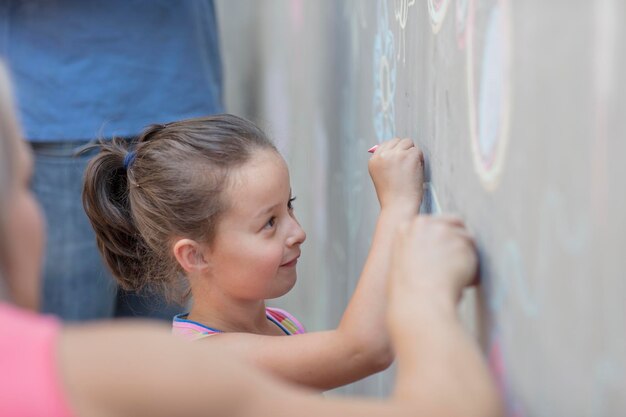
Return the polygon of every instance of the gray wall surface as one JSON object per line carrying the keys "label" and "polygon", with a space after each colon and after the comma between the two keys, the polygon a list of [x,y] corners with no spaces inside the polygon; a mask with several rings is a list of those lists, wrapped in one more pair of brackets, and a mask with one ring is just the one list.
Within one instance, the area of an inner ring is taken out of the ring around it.
{"label": "gray wall surface", "polygon": [[[218,1],[221,25],[229,110],[258,122],[275,140],[290,166],[297,213],[307,232],[297,287],[278,303],[302,319],[310,330],[332,328],[337,324],[353,290],[366,256],[379,206],[367,171],[368,147],[393,136],[412,137],[425,152],[428,187],[426,210],[459,213],[476,236],[480,251],[483,285],[467,292],[461,309],[466,325],[480,343],[504,395],[509,416],[626,416],[626,165],[622,162],[626,154],[626,60],[625,39],[626,5],[622,0],[368,0],[285,0],[243,1]],[[384,397],[392,389],[393,369],[339,391]]]}

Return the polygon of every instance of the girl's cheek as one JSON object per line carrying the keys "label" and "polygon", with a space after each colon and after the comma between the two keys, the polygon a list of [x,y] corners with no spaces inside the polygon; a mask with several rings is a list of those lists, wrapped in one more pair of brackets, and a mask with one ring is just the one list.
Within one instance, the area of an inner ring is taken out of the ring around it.
{"label": "girl's cheek", "polygon": [[260,260],[261,261],[259,266],[261,266],[263,270],[265,275],[270,279],[279,271],[281,265],[284,261],[284,254],[282,246],[276,245],[270,249],[268,246],[267,250]]}
{"label": "girl's cheek", "polygon": [[273,248],[273,250],[267,252],[263,258],[264,269],[268,272],[274,271],[274,274],[283,262],[283,253],[282,248]]}

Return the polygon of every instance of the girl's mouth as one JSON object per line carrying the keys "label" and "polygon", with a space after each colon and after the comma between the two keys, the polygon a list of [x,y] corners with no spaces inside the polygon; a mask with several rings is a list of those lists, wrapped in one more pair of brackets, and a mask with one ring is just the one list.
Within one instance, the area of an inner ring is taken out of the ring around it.
{"label": "girl's mouth", "polygon": [[292,260],[288,262],[281,265],[279,266],[284,267],[291,267],[296,265],[298,260],[299,255]]}

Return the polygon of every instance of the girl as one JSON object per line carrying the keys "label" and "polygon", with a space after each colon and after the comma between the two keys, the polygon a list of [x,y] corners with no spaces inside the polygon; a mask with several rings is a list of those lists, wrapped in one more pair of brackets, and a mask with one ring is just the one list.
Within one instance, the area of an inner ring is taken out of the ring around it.
{"label": "girl", "polygon": [[[43,317],[26,310],[38,307],[38,292],[44,234],[41,212],[28,186],[32,168],[32,158],[17,129],[5,74],[0,65],[0,330],[0,416],[47,416],[51,417],[96,416],[144,417],[225,415],[236,417],[299,415],[303,417],[357,415],[367,417],[425,415],[494,417],[501,414],[497,397],[484,363],[476,347],[463,331],[455,314],[455,299],[476,273],[476,258],[471,241],[457,220],[421,218],[401,227],[402,233],[397,240],[389,284],[390,308],[387,312],[390,332],[399,360],[397,384],[393,398],[385,402],[326,399],[283,384],[233,360],[228,353],[215,347],[184,343],[171,337],[161,325],[129,321],[91,325],[62,327],[55,319]],[[410,272],[416,268],[424,272],[419,276]]]}
{"label": "girl", "polygon": [[195,339],[200,338],[238,353],[260,367],[293,382],[324,390],[347,384],[388,367],[393,358],[384,320],[385,303],[384,292],[393,232],[400,222],[407,221],[417,213],[422,195],[423,156],[409,139],[394,139],[379,146],[368,165],[382,207],[371,248],[357,288],[337,329],[289,337],[267,337],[305,333],[298,321],[285,311],[265,308],[265,300],[285,295],[296,282],[296,266],[305,234],[295,217],[288,170],[284,160],[262,131],[249,121],[228,114],[187,120],[149,127],[135,144],[122,141],[101,144],[102,150],[91,162],[86,171],[83,199],[87,214],[95,229],[99,247],[113,273],[125,288],[137,290],[149,285],[185,298],[180,286],[190,289],[193,301],[190,313],[174,318],[174,332]]}

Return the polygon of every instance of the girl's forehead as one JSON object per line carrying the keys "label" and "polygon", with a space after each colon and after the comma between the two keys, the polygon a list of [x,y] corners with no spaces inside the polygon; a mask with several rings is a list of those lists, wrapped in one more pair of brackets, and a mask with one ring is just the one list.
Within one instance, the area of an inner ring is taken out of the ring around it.
{"label": "girl's forehead", "polygon": [[282,201],[290,191],[290,183],[289,174],[286,163],[280,155],[274,151],[264,151],[255,153],[252,158],[238,169],[231,172],[231,180],[226,193],[232,208],[248,211],[255,211],[263,208],[268,205],[274,205],[278,201]]}
{"label": "girl's forehead", "polygon": [[253,185],[257,187],[262,183],[266,183],[271,185],[276,182],[281,182],[289,179],[289,172],[286,164],[281,155],[274,151],[268,150],[264,150],[255,152],[248,161],[233,172],[240,187],[249,187]]}

